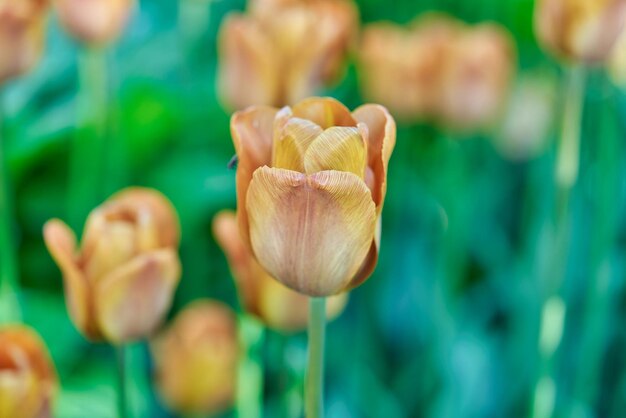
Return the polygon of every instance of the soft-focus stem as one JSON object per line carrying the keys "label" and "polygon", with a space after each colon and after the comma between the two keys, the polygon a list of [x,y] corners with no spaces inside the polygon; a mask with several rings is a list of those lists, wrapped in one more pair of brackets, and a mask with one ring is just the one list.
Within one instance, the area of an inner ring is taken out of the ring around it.
{"label": "soft-focus stem", "polygon": [[324,418],[324,357],[326,314],[326,298],[310,298],[309,305],[308,346],[308,365],[306,377],[305,394],[305,400],[306,418]]}
{"label": "soft-focus stem", "polygon": [[238,418],[260,418],[262,415],[263,383],[264,375],[262,353],[264,344],[265,330],[263,325],[255,318],[246,314],[241,314],[239,324],[239,340],[242,347],[241,358],[239,365],[237,380],[236,409]]}
{"label": "soft-focus stem", "polygon": [[117,367],[118,385],[117,408],[118,414],[118,418],[125,418],[129,417],[128,400],[128,396],[127,353],[127,348],[123,345],[115,347],[116,353]]}
{"label": "soft-focus stem", "polygon": [[19,288],[16,246],[13,234],[13,225],[14,221],[11,197],[11,183],[9,178],[8,161],[6,150],[6,138],[3,124],[2,99],[2,93],[0,90],[0,323],[17,322],[21,319],[21,313],[17,296]]}
{"label": "soft-focus stem", "polygon": [[107,74],[106,53],[104,49],[85,46],[80,52],[78,65],[79,69],[80,87],[78,103],[78,128],[74,141],[71,159],[68,207],[68,217],[73,227],[78,228],[87,214],[102,198],[102,186],[106,144],[108,85]]}

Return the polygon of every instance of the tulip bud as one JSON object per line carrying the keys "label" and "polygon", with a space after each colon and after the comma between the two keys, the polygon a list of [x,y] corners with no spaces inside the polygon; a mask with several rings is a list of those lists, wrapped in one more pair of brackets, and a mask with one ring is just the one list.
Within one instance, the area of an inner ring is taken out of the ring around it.
{"label": "tulip bud", "polygon": [[39,418],[51,417],[52,413],[52,403],[58,384],[57,376],[49,354],[44,343],[35,331],[27,327],[19,325],[0,327],[0,417]]}
{"label": "tulip bud", "polygon": [[315,2],[294,1],[290,2],[260,2],[252,7],[253,12],[245,15],[233,14],[225,20],[220,30],[219,41],[220,58],[219,67],[219,87],[221,96],[229,106],[239,109],[252,105],[262,104],[280,106],[293,103],[306,97],[334,80],[341,73],[347,52],[357,26],[357,12],[355,6],[347,0],[320,0]]}
{"label": "tulip bud", "polygon": [[611,79],[619,86],[623,88],[626,87],[626,30],[621,34],[611,55],[608,68]]}
{"label": "tulip bud", "polygon": [[232,136],[239,160],[237,175],[238,220],[242,237],[264,270],[289,288],[310,296],[328,296],[340,293],[360,284],[371,274],[377,262],[380,233],[380,217],[386,191],[386,177],[388,162],[395,144],[395,122],[384,107],[366,104],[351,113],[340,103],[330,98],[312,98],[281,110],[267,107],[252,107],[234,114],[231,123]]}
{"label": "tulip bud", "polygon": [[45,20],[48,3],[44,0],[0,0],[0,85],[9,79],[23,74],[31,69],[39,59],[42,53],[44,42]]}
{"label": "tulip bud", "polygon": [[596,64],[603,63],[609,56],[619,36],[623,29],[626,10],[626,0],[538,0],[535,9],[534,27],[537,38],[546,49],[557,57],[585,64]]}
{"label": "tulip bud", "polygon": [[193,303],[179,314],[170,327],[159,336],[151,346],[156,368],[156,386],[163,400],[172,410],[185,414],[208,414],[220,412],[232,405],[236,386],[237,363],[239,354],[235,318],[233,312],[226,306],[218,302],[206,300],[201,300]]}
{"label": "tulip bud", "polygon": [[70,316],[77,328],[90,340],[105,340],[117,344],[128,342],[147,337],[159,324],[169,308],[181,274],[180,262],[177,253],[179,238],[178,220],[174,208],[164,196],[154,190],[141,188],[129,188],[113,196],[89,215],[85,226],[81,248],[77,251],[75,234],[62,222],[58,220],[48,221],[44,228],[44,239],[50,252],[62,271],[64,277],[66,300]]}
{"label": "tulip bud", "polygon": [[[292,332],[304,330],[308,323],[308,308],[309,298],[284,286],[269,275],[259,264],[241,237],[235,214],[229,211],[223,211],[214,218],[213,225],[214,235],[227,256],[230,266],[238,288],[241,302],[247,312],[257,317],[269,327],[284,332]],[[327,316],[330,321],[343,311],[348,297],[346,293],[329,298],[327,305]]]}
{"label": "tulip bud", "polygon": [[61,24],[76,39],[87,44],[98,45],[110,43],[120,36],[127,24],[134,4],[134,0],[54,0]]}

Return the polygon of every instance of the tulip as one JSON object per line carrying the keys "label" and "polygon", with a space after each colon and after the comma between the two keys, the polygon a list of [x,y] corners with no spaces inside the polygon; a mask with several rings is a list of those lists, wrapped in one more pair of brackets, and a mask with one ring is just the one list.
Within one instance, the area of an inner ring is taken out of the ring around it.
{"label": "tulip", "polygon": [[608,68],[611,79],[619,86],[623,88],[626,86],[626,31],[623,31],[617,42],[616,46],[613,51],[609,60]]}
{"label": "tulip", "polygon": [[52,417],[52,403],[58,384],[56,372],[45,344],[34,330],[22,325],[13,325],[0,328],[0,417],[39,418]]}
{"label": "tulip", "polygon": [[222,98],[228,106],[238,109],[260,104],[279,106],[294,103],[312,94],[338,77],[343,69],[343,62],[357,26],[357,11],[353,4],[346,0],[321,0],[314,2],[273,2],[270,6],[262,2],[253,8],[253,12],[246,14],[232,14],[225,21],[220,30],[219,41],[220,60],[219,65],[219,87]]}
{"label": "tulip", "polygon": [[64,28],[75,38],[84,43],[92,45],[100,45],[109,43],[119,37],[126,26],[134,6],[134,0],[54,0],[60,21]]}
{"label": "tulip", "polygon": [[44,42],[45,22],[48,2],[44,0],[0,0],[0,85],[9,79],[24,74],[34,66],[42,54]]}
{"label": "tulip", "polygon": [[233,404],[236,385],[237,365],[239,350],[234,313],[226,306],[218,302],[207,300],[201,300],[193,303],[179,314],[170,327],[160,335],[151,346],[156,368],[156,386],[165,403],[173,410],[186,414],[203,414],[216,413],[225,409]]}
{"label": "tulip", "polygon": [[157,191],[141,188],[130,188],[117,193],[90,214],[85,225],[81,249],[77,251],[75,234],[60,220],[50,220],[44,227],[44,238],[49,251],[63,273],[67,303],[70,316],[77,328],[90,340],[106,340],[115,344],[121,344],[146,337],[157,327],[168,310],[181,274],[181,268],[177,252],[179,240],[179,229],[177,216],[170,202]]}
{"label": "tulip", "polygon": [[534,24],[536,36],[545,49],[557,57],[587,65],[603,63],[609,56],[619,36],[623,29],[626,10],[626,0],[538,0],[535,9]]}
{"label": "tulip", "polygon": [[380,218],[387,186],[386,179],[388,162],[395,143],[395,122],[384,107],[372,104],[361,106],[352,113],[336,100],[328,98],[312,98],[280,110],[269,107],[252,107],[234,114],[231,123],[232,136],[239,160],[237,176],[238,220],[242,238],[267,273],[288,287],[309,296],[327,296],[337,294],[359,285],[370,276],[377,262],[380,236]]}
{"label": "tulip", "polygon": [[[308,310],[309,298],[286,287],[268,274],[258,263],[249,249],[242,240],[235,214],[229,211],[223,211],[214,218],[213,225],[214,235],[227,256],[232,272],[237,284],[241,301],[246,311],[257,317],[268,327],[285,332],[294,332],[306,329],[308,321]],[[341,294],[328,299],[327,314],[328,319],[335,319],[343,310],[347,301],[347,294]]]}

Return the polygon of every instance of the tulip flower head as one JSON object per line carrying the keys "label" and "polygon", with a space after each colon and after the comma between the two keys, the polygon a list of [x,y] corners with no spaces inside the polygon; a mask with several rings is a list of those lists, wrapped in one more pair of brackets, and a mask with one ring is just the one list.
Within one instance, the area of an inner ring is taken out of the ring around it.
{"label": "tulip flower head", "polygon": [[184,414],[208,414],[220,412],[232,405],[236,386],[237,365],[239,353],[235,317],[234,313],[226,306],[218,302],[206,300],[201,300],[193,303],[178,315],[171,326],[159,336],[151,346],[156,368],[156,386],[162,398],[171,409]]}
{"label": "tulip flower head", "polygon": [[588,65],[603,63],[609,56],[620,34],[623,30],[626,11],[626,0],[538,0],[535,6],[534,26],[536,35],[541,44],[551,53],[559,58]]}
{"label": "tulip flower head", "polygon": [[23,74],[28,71],[36,64],[43,51],[46,14],[49,3],[45,0],[0,0],[0,85],[9,79]]}
{"label": "tulip flower head", "polygon": [[294,103],[314,93],[320,88],[336,79],[341,72],[346,54],[357,26],[357,14],[355,6],[347,0],[320,0],[315,2],[295,1],[260,1],[253,4],[249,14],[232,14],[225,21],[220,29],[219,42],[220,55],[219,84],[222,98],[228,106],[239,109],[258,104],[281,106]]}
{"label": "tulip flower head", "polygon": [[[308,310],[309,298],[288,288],[269,275],[259,264],[250,250],[241,237],[235,214],[229,211],[223,211],[214,218],[213,225],[214,235],[227,256],[230,266],[238,288],[241,302],[245,310],[258,318],[268,327],[283,332],[296,332],[306,329],[308,322]],[[342,312],[349,296],[345,293],[329,298],[327,306],[327,319],[334,319]]]}
{"label": "tulip flower head", "polygon": [[53,0],[62,25],[76,39],[84,43],[92,45],[101,45],[109,43],[119,37],[126,26],[134,6],[134,0]]}
{"label": "tulip flower head", "polygon": [[57,376],[49,354],[44,343],[35,331],[27,327],[19,325],[13,325],[0,328],[0,417],[41,418],[51,417],[53,400],[58,384]]}
{"label": "tulip flower head", "polygon": [[177,216],[170,202],[162,195],[154,190],[141,188],[128,188],[116,194],[89,215],[84,231],[81,248],[77,249],[75,234],[61,220],[51,220],[44,226],[44,236],[47,247],[63,273],[67,307],[75,326],[90,340],[106,340],[115,344],[119,344],[145,338],[158,326],[169,308],[181,274],[181,267],[177,252],[179,240],[179,228]]}
{"label": "tulip flower head", "polygon": [[395,122],[384,107],[376,105],[363,105],[351,113],[338,101],[328,98],[312,98],[280,110],[269,107],[252,107],[234,114],[231,123],[232,136],[239,159],[237,174],[238,217],[241,236],[265,271],[288,287],[309,296],[327,296],[340,293],[360,284],[371,274],[377,262],[380,234],[380,220],[387,184],[386,178],[388,162],[395,144]]}

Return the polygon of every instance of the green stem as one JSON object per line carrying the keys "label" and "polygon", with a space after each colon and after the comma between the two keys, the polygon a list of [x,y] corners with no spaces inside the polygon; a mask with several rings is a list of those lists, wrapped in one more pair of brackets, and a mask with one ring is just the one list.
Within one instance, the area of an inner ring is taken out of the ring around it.
{"label": "green stem", "polygon": [[124,344],[116,347],[117,368],[118,386],[117,408],[118,414],[118,418],[125,418],[129,417],[128,400],[127,356],[127,350]]}
{"label": "green stem", "polygon": [[325,336],[326,314],[326,298],[310,298],[309,305],[308,346],[308,366],[306,378],[305,397],[306,418],[324,418],[324,356]]}
{"label": "green stem", "polygon": [[240,315],[239,328],[240,342],[242,346],[242,358],[240,362],[238,371],[236,404],[237,414],[237,418],[258,418],[262,416],[263,378],[264,372],[263,367],[262,352],[264,343],[265,331],[264,326],[255,318],[246,314]]}

